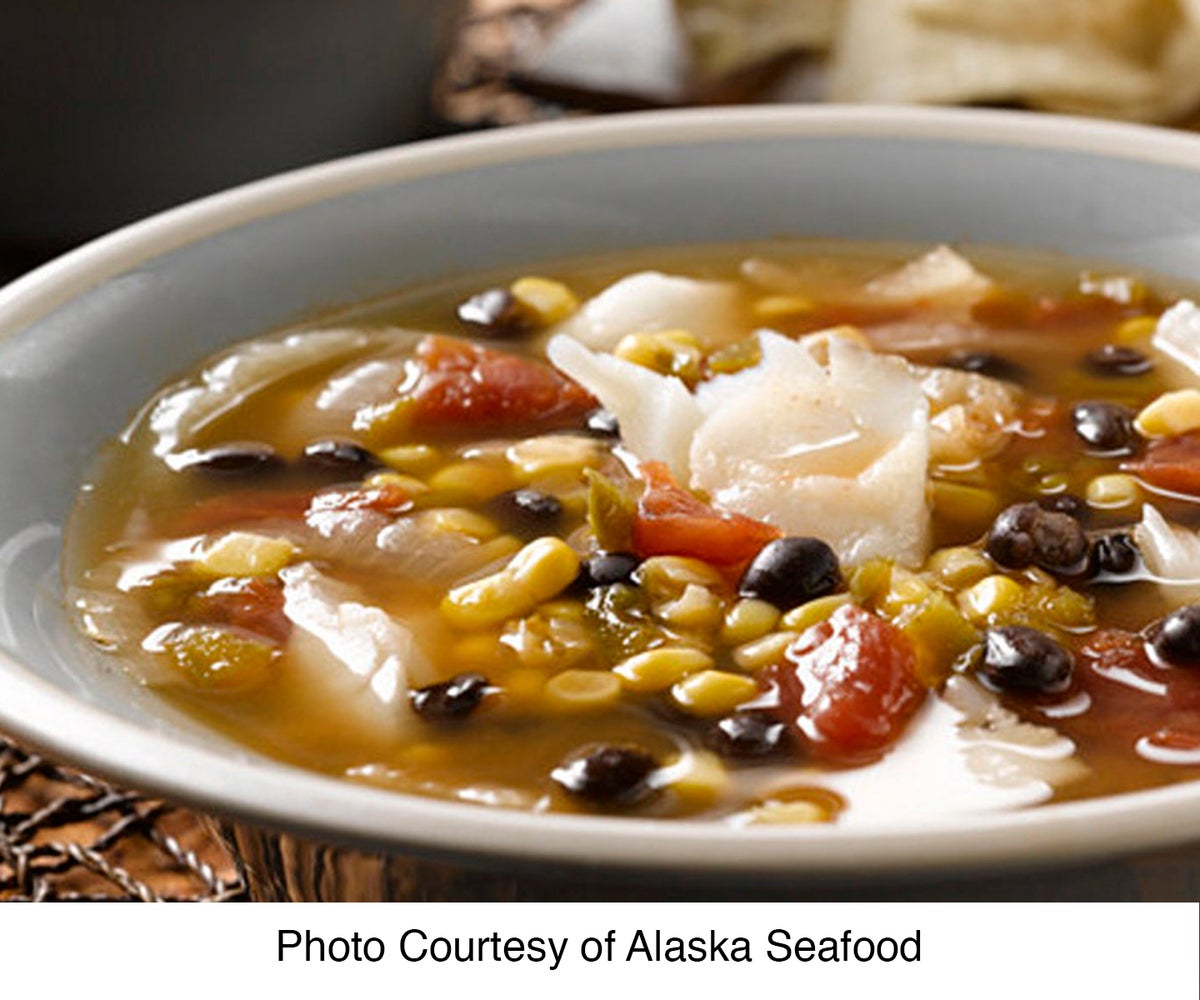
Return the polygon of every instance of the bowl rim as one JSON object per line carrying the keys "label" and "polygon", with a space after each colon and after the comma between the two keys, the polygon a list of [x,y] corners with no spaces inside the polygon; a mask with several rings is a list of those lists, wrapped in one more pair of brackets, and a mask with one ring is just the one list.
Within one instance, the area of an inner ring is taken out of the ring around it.
{"label": "bowl rim", "polygon": [[[371,788],[260,758],[238,760],[135,725],[58,688],[0,650],[0,727],[55,757],[123,783],[212,813],[355,846],[435,857],[609,868],[850,877],[1072,863],[1178,845],[1200,839],[1200,782],[1010,812],[944,817],[929,823],[891,827],[736,828],[726,824],[607,817],[542,815],[432,799]],[[806,136],[928,139],[1061,150],[1200,171],[1200,137],[1151,127],[1012,111],[826,105],[672,110],[514,127],[489,133],[438,139],[349,157],[261,180],[181,206],[101,237],[0,289],[0,341],[7,339],[89,289],[160,255],[241,225],[350,193],[428,176],[595,150]]]}

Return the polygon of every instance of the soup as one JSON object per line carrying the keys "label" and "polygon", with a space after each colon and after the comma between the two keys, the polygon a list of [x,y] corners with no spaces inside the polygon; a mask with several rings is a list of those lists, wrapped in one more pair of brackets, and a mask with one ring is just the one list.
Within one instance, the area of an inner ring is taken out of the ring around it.
{"label": "soup", "polygon": [[66,568],[79,626],[141,683],[259,752],[360,783],[507,808],[716,819],[737,824],[900,821],[1116,793],[1200,776],[1200,592],[1200,309],[1163,284],[1132,274],[1025,254],[773,241],[756,245],[662,251],[571,263],[534,275],[490,275],[419,290],[235,347],[153,398],[113,445],[78,500]]}

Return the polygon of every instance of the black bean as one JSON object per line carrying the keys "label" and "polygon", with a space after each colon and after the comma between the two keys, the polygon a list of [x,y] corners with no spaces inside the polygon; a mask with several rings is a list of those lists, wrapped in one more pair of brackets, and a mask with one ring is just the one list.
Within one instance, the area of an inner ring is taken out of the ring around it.
{"label": "black bean", "polygon": [[601,805],[630,804],[647,797],[652,791],[646,780],[659,766],[652,755],[637,747],[626,745],[591,745],[582,748],[569,756],[551,772],[552,779],[567,792],[579,798]]}
{"label": "black bean", "polygon": [[1001,690],[1049,693],[1061,692],[1069,686],[1074,664],[1071,654],[1045,633],[1026,626],[1006,626],[989,629],[985,634],[983,656],[979,669],[980,676],[988,685]]}
{"label": "black bean", "polygon": [[771,541],[757,554],[745,571],[739,584],[739,596],[764,600],[785,611],[818,597],[833,593],[841,583],[841,573],[836,554],[826,543],[816,538],[791,536]]}
{"label": "black bean", "polygon": [[1131,347],[1114,344],[1106,344],[1087,354],[1084,359],[1085,367],[1100,375],[1122,377],[1143,375],[1154,367],[1148,355]]}
{"label": "black bean", "polygon": [[457,316],[464,323],[485,334],[500,337],[514,336],[527,332],[530,328],[528,317],[516,299],[508,289],[496,287],[480,292],[457,306]]}
{"label": "black bean", "polygon": [[311,468],[347,475],[354,474],[361,475],[366,472],[381,467],[383,463],[370,451],[357,443],[350,441],[331,439],[311,442],[303,451],[303,462]]}
{"label": "black bean", "polygon": [[939,362],[940,366],[979,374],[998,379],[1015,382],[1021,381],[1025,374],[1024,369],[1012,360],[991,352],[964,349],[955,351],[947,355]]}
{"label": "black bean", "polygon": [[579,575],[572,589],[584,591],[619,583],[628,583],[641,562],[640,558],[632,553],[622,552],[601,552],[593,555],[582,563]]}
{"label": "black bean", "polygon": [[1139,564],[1139,552],[1130,535],[1126,533],[1115,533],[1096,539],[1093,544],[1093,560],[1096,571],[1116,575],[1125,575],[1131,573]]}
{"label": "black bean", "polygon": [[613,438],[620,438],[620,430],[616,415],[603,408],[597,408],[589,413],[586,419],[586,427],[589,432],[598,437]]}
{"label": "black bean", "polygon": [[1041,497],[1036,501],[1043,510],[1066,514],[1081,522],[1085,520],[1088,514],[1088,506],[1084,500],[1070,493],[1060,493]]}
{"label": "black bean", "polygon": [[1146,631],[1150,648],[1156,659],[1169,665],[1180,667],[1200,667],[1200,605],[1190,605],[1175,610]]}
{"label": "black bean", "polygon": [[1127,408],[1118,404],[1102,401],[1086,401],[1073,406],[1071,417],[1076,435],[1093,449],[1108,454],[1127,454],[1133,451],[1137,436],[1133,423],[1134,414]]}
{"label": "black bean", "polygon": [[723,755],[736,758],[758,758],[773,754],[786,746],[788,738],[787,726],[767,711],[743,710],[721,719],[712,725],[708,741],[714,750]]}
{"label": "black bean", "polygon": [[1020,569],[1035,565],[1049,572],[1068,576],[1081,574],[1087,570],[1089,559],[1089,542],[1079,522],[1068,514],[1044,510],[1037,502],[1027,502],[1008,507],[996,518],[985,542],[986,553],[996,562],[1005,568]]}
{"label": "black bean", "polygon": [[262,474],[281,470],[286,463],[270,445],[254,442],[231,442],[190,454],[181,468],[223,477],[238,477]]}
{"label": "black bean", "polygon": [[415,712],[424,720],[434,722],[461,720],[471,714],[479,705],[490,688],[488,680],[478,673],[461,673],[446,681],[410,691],[410,702]]}
{"label": "black bean", "polygon": [[487,504],[487,511],[504,525],[505,529],[522,538],[534,538],[555,532],[561,526],[564,511],[562,503],[555,497],[537,490],[527,488],[509,491],[493,497]]}

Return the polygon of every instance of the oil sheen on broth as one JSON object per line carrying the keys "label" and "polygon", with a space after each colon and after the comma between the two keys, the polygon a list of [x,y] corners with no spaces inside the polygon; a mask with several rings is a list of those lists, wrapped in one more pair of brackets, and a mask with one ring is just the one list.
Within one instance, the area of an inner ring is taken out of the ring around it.
{"label": "oil sheen on broth", "polygon": [[774,242],[645,252],[454,280],[238,346],[159,394],[110,448],[76,507],[65,570],[82,629],[135,677],[207,723],[265,754],[355,781],[501,807],[719,819],[740,824],[897,821],[1116,793],[1200,776],[1200,422],[1200,310],[1168,284],[1115,268],[992,250]]}

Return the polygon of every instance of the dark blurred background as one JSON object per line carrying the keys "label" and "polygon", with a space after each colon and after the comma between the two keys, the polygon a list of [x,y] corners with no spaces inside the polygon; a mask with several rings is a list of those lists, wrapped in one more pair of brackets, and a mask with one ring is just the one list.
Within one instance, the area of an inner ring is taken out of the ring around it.
{"label": "dark blurred background", "polygon": [[692,104],[821,100],[989,104],[1065,111],[1189,126],[1200,103],[1200,0],[516,0],[0,0],[0,283],[80,242],[170,206],[278,171],[450,131],[512,124],[565,115]]}
{"label": "dark blurred background", "polygon": [[429,96],[435,67],[449,40],[459,3],[440,0],[23,0],[0,0],[0,245],[9,270],[176,203],[285,169],[415,138],[431,131]]}

